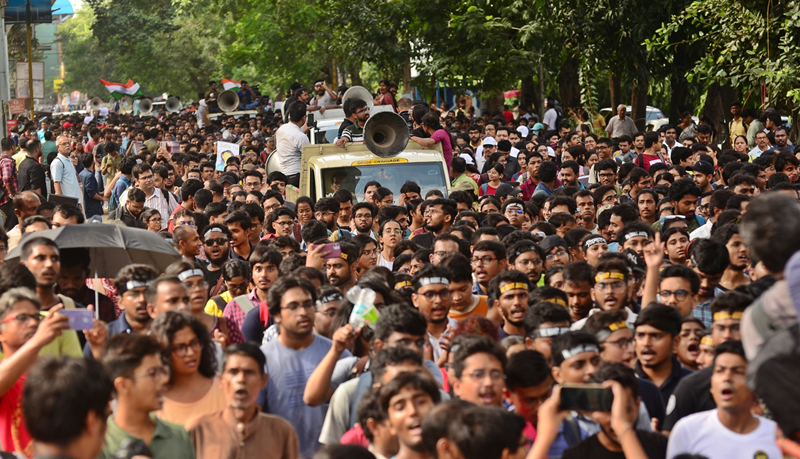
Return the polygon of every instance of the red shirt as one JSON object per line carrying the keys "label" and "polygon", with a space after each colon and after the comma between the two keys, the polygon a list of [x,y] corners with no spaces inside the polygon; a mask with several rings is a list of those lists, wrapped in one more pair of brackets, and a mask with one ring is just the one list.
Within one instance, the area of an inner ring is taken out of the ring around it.
{"label": "red shirt", "polygon": [[0,445],[3,451],[12,452],[18,452],[23,454],[27,457],[32,457],[34,454],[34,446],[32,437],[27,428],[22,409],[22,394],[27,375],[23,374],[16,382],[9,391],[2,395],[0,399]]}

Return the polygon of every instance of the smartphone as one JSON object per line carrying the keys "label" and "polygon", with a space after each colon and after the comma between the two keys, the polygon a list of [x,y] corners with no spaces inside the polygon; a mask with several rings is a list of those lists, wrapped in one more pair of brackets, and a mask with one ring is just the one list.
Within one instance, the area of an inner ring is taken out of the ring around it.
{"label": "smartphone", "polygon": [[559,408],[564,411],[584,411],[589,412],[593,411],[610,412],[613,401],[613,394],[611,388],[605,388],[599,384],[563,384],[561,388],[561,399]]}
{"label": "smartphone", "polygon": [[63,309],[65,310],[58,311],[58,314],[66,315],[69,319],[69,330],[88,330],[92,329],[94,317],[94,311],[83,309]]}
{"label": "smartphone", "polygon": [[328,259],[340,258],[342,254],[340,244],[336,242],[331,243],[325,243],[323,251],[331,251],[328,255],[323,258]]}

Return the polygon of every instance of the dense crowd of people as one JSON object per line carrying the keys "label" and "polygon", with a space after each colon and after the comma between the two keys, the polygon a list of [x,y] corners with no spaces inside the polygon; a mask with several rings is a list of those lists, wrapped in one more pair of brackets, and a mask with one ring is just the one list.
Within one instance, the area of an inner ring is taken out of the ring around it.
{"label": "dense crowd of people", "polygon": [[[299,156],[308,139],[307,113],[333,107],[345,109],[338,146],[361,141],[369,113],[365,100],[347,100],[317,81],[314,100],[301,85],[293,86],[283,111],[264,110],[248,98],[240,108],[258,110],[256,115],[225,114],[205,120],[190,111],[141,118],[123,114],[20,121],[20,131],[1,140],[0,255],[12,254],[0,267],[0,447],[18,457],[93,459],[97,457],[326,459],[763,458],[798,457],[795,388],[785,378],[795,373],[800,281],[798,180],[800,163],[776,112],[765,111],[761,121],[736,103],[729,149],[719,150],[708,123],[695,125],[690,115],[655,132],[639,132],[622,107],[606,122],[581,113],[563,118],[550,98],[541,119],[526,109],[476,113],[464,100],[452,108],[395,98],[391,82],[382,81],[374,104],[389,105],[409,123],[410,144],[442,148],[452,187],[424,194],[412,178],[399,189],[382,187],[379,176],[355,191],[342,188],[328,196],[287,201],[286,188],[297,184]],[[164,267],[130,263],[111,277],[94,277],[89,247],[67,248],[37,233],[53,228],[112,224],[156,233],[175,246],[174,262]],[[95,310],[91,329],[75,330],[65,310]],[[218,164],[216,141],[239,143],[240,153]],[[265,163],[278,154],[281,171],[267,171]]]}

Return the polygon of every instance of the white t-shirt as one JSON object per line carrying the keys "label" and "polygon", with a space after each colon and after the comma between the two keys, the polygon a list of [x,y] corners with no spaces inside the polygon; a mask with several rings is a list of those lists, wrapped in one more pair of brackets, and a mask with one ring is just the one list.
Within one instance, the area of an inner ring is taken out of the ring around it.
{"label": "white t-shirt", "polygon": [[551,130],[557,129],[556,123],[558,114],[554,108],[551,108],[546,111],[544,116],[543,123],[546,127],[546,129]]}
{"label": "white t-shirt", "polygon": [[777,427],[775,422],[756,415],[760,425],[754,431],[747,434],[738,434],[726,428],[720,421],[717,409],[689,415],[677,422],[670,435],[667,451],[667,458],[671,459],[678,455],[685,453],[705,456],[711,459],[730,459],[734,458],[751,459],[779,459],[783,457],[780,450],[776,445],[776,433]]}
{"label": "white t-shirt", "polygon": [[278,130],[275,135],[276,141],[276,151],[281,171],[288,176],[299,174],[301,167],[301,158],[303,146],[310,143],[308,138],[302,131],[300,127],[292,123],[284,123]]}

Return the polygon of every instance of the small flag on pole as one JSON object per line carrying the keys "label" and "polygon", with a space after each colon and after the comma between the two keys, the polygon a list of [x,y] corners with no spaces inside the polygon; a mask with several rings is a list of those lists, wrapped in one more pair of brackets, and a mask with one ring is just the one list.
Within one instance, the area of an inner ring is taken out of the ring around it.
{"label": "small flag on pole", "polygon": [[221,80],[223,87],[224,90],[228,90],[237,91],[240,89],[241,83],[240,81],[230,80],[231,79],[222,78]]}
{"label": "small flag on pole", "polygon": [[109,82],[102,79],[98,79],[106,88],[113,97],[118,100],[125,96],[134,97],[145,95],[144,94],[138,83],[134,83],[130,78],[126,84]]}

